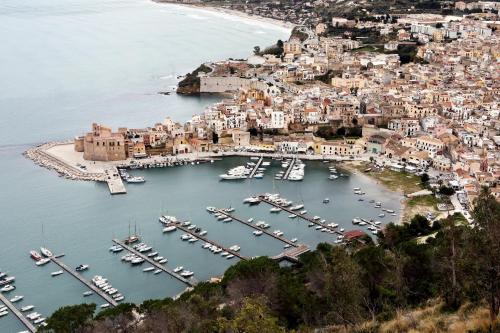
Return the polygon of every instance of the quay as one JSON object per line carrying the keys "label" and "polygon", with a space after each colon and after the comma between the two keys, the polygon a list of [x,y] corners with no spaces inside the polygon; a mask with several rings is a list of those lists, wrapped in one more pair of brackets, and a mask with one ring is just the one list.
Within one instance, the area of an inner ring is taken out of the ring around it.
{"label": "quay", "polygon": [[78,280],[87,287],[93,291],[102,298],[108,303],[112,306],[116,306],[118,304],[115,300],[100,289],[85,279],[79,274],[68,266],[58,259],[54,257],[50,257],[51,261],[53,262],[67,272]]}
{"label": "quay", "polygon": [[301,244],[295,248],[291,248],[275,256],[274,256],[270,258],[279,262],[285,260],[292,262],[297,262],[299,261],[298,257],[304,253],[311,251],[310,250],[310,249],[307,245],[303,244]]}
{"label": "quay", "polygon": [[33,324],[13,305],[1,292],[0,295],[0,301],[5,304],[10,311],[17,317],[26,328],[29,332],[33,333],[37,331],[37,330]]}
{"label": "quay", "polygon": [[295,156],[291,161],[289,166],[284,175],[283,180],[287,180],[291,171],[292,171],[294,165],[296,160]]}
{"label": "quay", "polygon": [[173,277],[182,282],[190,287],[194,287],[198,282],[193,279],[187,279],[176,273],[172,270],[163,265],[156,262],[142,253],[127,245],[123,242],[117,239],[112,240],[115,244],[119,245],[128,251],[143,259],[153,266],[159,269]]}
{"label": "quay", "polygon": [[118,170],[115,166],[111,168],[105,170],[106,176],[106,181],[108,185],[109,190],[112,195],[115,194],[123,194],[127,193],[126,189],[123,183],[123,181],[119,174]]}
{"label": "quay", "polygon": [[283,242],[294,247],[298,247],[299,245],[284,237],[275,235],[275,234],[259,227],[253,224],[238,218],[228,213],[223,211],[224,210],[217,209],[216,212],[217,212],[231,218],[256,230],[257,230],[261,231],[267,235],[268,235]]}
{"label": "quay", "polygon": [[230,253],[242,260],[248,260],[248,258],[235,251],[229,249],[205,237],[199,235],[188,229],[183,226],[175,224],[169,224],[175,226],[179,229],[191,235],[196,238],[211,244],[217,247],[222,249],[222,250]]}
{"label": "quay", "polygon": [[263,156],[261,156],[256,164],[249,175],[248,176],[247,178],[253,178],[258,169],[259,168],[263,161]]}
{"label": "quay", "polygon": [[259,195],[259,199],[263,202],[273,206],[279,208],[304,220],[317,225],[317,226],[321,226],[339,235],[344,235],[344,233],[339,231],[335,228],[326,225],[321,223],[320,222],[299,213],[299,212],[291,210],[266,199],[263,195]]}

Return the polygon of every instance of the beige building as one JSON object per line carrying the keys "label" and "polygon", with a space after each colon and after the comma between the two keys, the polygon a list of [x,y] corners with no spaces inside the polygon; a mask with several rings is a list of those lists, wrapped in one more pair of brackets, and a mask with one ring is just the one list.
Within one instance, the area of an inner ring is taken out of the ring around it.
{"label": "beige building", "polygon": [[416,145],[415,145],[419,150],[428,152],[430,156],[431,157],[435,157],[439,151],[440,152],[444,147],[444,145],[442,141],[438,139],[430,137],[431,136],[424,136],[416,138]]}
{"label": "beige building", "polygon": [[127,149],[125,141],[125,137],[123,133],[113,133],[111,128],[94,123],[92,125],[92,132],[87,133],[84,137],[75,138],[75,150],[84,153],[82,157],[86,160],[101,161],[112,161],[125,160],[127,157]]}

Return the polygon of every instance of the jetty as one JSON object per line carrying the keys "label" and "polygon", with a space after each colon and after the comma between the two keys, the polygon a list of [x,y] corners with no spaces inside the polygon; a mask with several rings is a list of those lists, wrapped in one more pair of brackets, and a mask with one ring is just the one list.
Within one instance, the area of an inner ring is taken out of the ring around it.
{"label": "jetty", "polygon": [[159,269],[173,277],[182,282],[190,287],[194,287],[198,282],[192,278],[191,279],[187,279],[176,273],[171,269],[163,265],[156,262],[142,253],[127,245],[123,242],[117,239],[112,240],[115,244],[119,245],[128,251],[143,259],[156,268]]}
{"label": "jetty", "polygon": [[12,304],[1,292],[0,294],[0,301],[5,304],[5,305],[19,320],[26,328],[28,331],[33,333],[37,331],[36,327]]}
{"label": "jetty", "polygon": [[123,181],[119,174],[118,169],[115,167],[111,167],[113,168],[106,169],[105,174],[106,172],[106,181],[108,185],[109,190],[112,195],[115,194],[123,194],[127,193],[126,189],[123,183]]}
{"label": "jetty", "polygon": [[91,283],[81,276],[81,275],[71,268],[55,257],[53,256],[54,257],[50,257],[51,261],[53,262],[65,271],[74,277],[83,284],[106,301],[108,303],[112,306],[116,306],[118,303],[110,296],[96,286]]}
{"label": "jetty", "polygon": [[290,162],[289,166],[286,171],[282,179],[285,180],[287,180],[291,171],[292,171],[292,170],[295,163],[296,159],[294,156]]}
{"label": "jetty", "polygon": [[234,251],[219,244],[214,241],[211,240],[194,232],[193,231],[188,229],[183,226],[175,224],[169,224],[175,226],[179,229],[186,233],[187,233],[196,238],[206,242],[207,243],[211,244],[237,257],[242,260],[248,260],[248,258],[242,255],[238,252]]}
{"label": "jetty", "polygon": [[258,169],[262,163],[263,161],[263,156],[261,156],[254,167],[251,172],[248,176],[247,178],[253,178]]}
{"label": "jetty", "polygon": [[215,211],[226,216],[233,219],[234,220],[246,225],[256,230],[262,231],[265,234],[283,242],[294,247],[298,247],[299,245],[286,238],[282,236],[278,236],[273,233],[268,231],[253,224],[243,220],[228,213],[222,210],[219,209]]}
{"label": "jetty", "polygon": [[298,257],[304,253],[311,251],[310,250],[310,248],[306,245],[301,243],[298,247],[291,248],[275,256],[271,257],[270,258],[279,262],[280,261],[286,260],[292,262],[297,262],[299,261]]}

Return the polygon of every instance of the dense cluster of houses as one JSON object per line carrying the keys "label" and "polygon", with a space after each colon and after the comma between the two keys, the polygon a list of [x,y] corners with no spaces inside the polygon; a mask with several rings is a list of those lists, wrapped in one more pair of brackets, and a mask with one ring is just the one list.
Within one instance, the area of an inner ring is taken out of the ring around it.
{"label": "dense cluster of houses", "polygon": [[119,128],[117,132],[94,123],[91,133],[75,139],[75,149],[84,153],[84,158],[92,160],[118,160],[130,157],[230,150],[239,150],[336,156],[355,159],[361,156],[381,157],[392,162],[394,169],[421,170],[431,167],[443,173],[454,172],[470,196],[478,195],[481,185],[489,185],[500,200],[500,131],[500,47],[500,33],[485,21],[464,19],[437,27],[415,20],[398,38],[418,40],[417,61],[401,65],[399,54],[352,51],[360,46],[359,41],[349,39],[320,37],[309,28],[303,28],[308,37],[304,40],[292,38],[284,43],[282,57],[268,54],[253,56],[244,61],[226,61],[209,64],[213,72],[200,75],[201,86],[208,92],[231,92],[232,96],[212,105],[182,125],[169,119],[144,129]]}

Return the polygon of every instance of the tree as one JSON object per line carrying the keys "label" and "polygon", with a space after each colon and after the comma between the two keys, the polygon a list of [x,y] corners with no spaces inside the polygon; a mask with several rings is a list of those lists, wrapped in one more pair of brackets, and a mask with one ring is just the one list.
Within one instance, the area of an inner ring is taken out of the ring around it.
{"label": "tree", "polygon": [[90,323],[93,317],[96,308],[96,304],[82,304],[78,305],[70,306],[65,306],[55,311],[47,320],[47,330],[52,330],[56,333],[70,333],[77,332]]}
{"label": "tree", "polygon": [[259,55],[261,50],[260,46],[255,46],[254,49],[254,55]]}
{"label": "tree", "polygon": [[453,195],[455,192],[453,188],[452,187],[442,186],[441,186],[439,190],[439,194],[440,194],[444,195],[449,196]]}
{"label": "tree", "polygon": [[474,209],[472,214],[475,220],[476,224],[472,232],[470,253],[474,258],[475,279],[477,283],[477,288],[476,292],[487,300],[490,308],[490,317],[493,322],[498,315],[500,307],[500,208],[500,204],[491,194],[487,188],[482,188],[481,193],[474,202]]}
{"label": "tree", "polygon": [[265,303],[264,299],[260,298],[245,298],[243,301],[243,305],[236,315],[234,319],[230,320],[223,318],[219,320],[219,332],[238,333],[274,333],[285,332],[285,329],[278,324],[277,318],[273,317]]}
{"label": "tree", "polygon": [[212,136],[212,140],[214,144],[217,144],[219,140],[219,137],[217,133],[215,132],[213,132]]}
{"label": "tree", "polygon": [[422,183],[424,183],[424,184],[428,182],[430,179],[429,175],[427,173],[423,173],[420,177]]}

